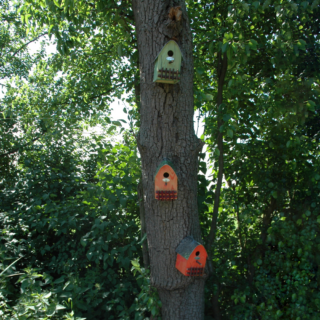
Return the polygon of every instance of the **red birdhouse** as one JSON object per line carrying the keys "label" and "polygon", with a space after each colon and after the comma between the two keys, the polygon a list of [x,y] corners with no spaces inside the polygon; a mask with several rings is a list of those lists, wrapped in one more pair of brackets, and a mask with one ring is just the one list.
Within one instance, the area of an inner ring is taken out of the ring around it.
{"label": "red birdhouse", "polygon": [[176,267],[183,275],[188,276],[202,276],[204,272],[207,257],[207,253],[204,247],[200,243],[196,241],[190,236],[184,238],[176,249],[177,255],[176,263]]}
{"label": "red birdhouse", "polygon": [[173,169],[173,165],[169,160],[164,160],[157,169],[155,176],[155,199],[163,201],[173,200],[177,199],[177,194],[178,190],[177,187],[178,179],[175,170]]}

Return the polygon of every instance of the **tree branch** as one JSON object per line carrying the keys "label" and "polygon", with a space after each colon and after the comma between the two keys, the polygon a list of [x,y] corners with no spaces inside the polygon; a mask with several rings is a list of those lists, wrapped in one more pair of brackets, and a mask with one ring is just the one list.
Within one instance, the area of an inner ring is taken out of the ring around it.
{"label": "tree branch", "polygon": [[32,144],[36,141],[40,139],[40,137],[45,133],[41,133],[38,137],[35,138],[30,142],[24,145],[10,151],[6,153],[0,154],[0,157],[4,157],[17,152],[22,148],[24,148],[31,144]]}
{"label": "tree branch", "polygon": [[40,35],[32,40],[31,40],[19,48],[12,56],[13,58],[16,55],[23,49],[31,43],[37,40],[43,36],[49,34],[47,33],[47,32]]}
{"label": "tree branch", "polygon": [[[213,212],[212,221],[208,238],[207,247],[210,252],[211,248],[215,240],[217,224],[218,211],[220,203],[220,196],[222,183],[223,173],[223,134],[219,130],[224,121],[218,117],[218,128],[219,132],[217,138],[217,142],[220,153],[218,162],[219,166],[218,171],[218,180],[215,192],[214,208]],[[222,59],[221,52],[219,52],[218,57],[218,65],[217,72],[219,77],[218,84],[217,104],[218,108],[219,108],[223,101],[223,87],[228,65],[227,57],[225,53]]]}

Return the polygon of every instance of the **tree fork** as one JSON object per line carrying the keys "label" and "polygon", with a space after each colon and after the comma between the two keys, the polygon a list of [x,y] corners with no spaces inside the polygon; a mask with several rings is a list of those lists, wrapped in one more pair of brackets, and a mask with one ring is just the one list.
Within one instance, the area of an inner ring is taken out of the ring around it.
{"label": "tree fork", "polygon": [[[193,119],[194,108],[193,99],[193,75],[192,38],[184,1],[176,4],[171,1],[151,0],[133,0],[133,6],[139,50],[141,103],[140,110],[141,127],[137,138],[142,160],[142,173],[143,195],[151,274],[151,284],[157,288],[163,305],[162,312],[163,319],[204,319],[204,278],[185,277],[175,268],[176,254],[175,250],[181,241],[187,236],[192,235],[197,241],[201,242],[201,235],[197,203],[197,178],[198,154],[204,144],[194,134]],[[178,44],[183,54],[183,64],[181,68],[181,79],[179,83],[174,85],[153,82],[153,75],[154,61],[161,49],[170,39],[174,39]],[[154,198],[154,175],[159,164],[164,159],[171,160],[177,170],[178,182],[178,199],[173,201],[159,201]],[[169,19],[169,13],[171,6],[181,6],[182,17],[180,21]]]}

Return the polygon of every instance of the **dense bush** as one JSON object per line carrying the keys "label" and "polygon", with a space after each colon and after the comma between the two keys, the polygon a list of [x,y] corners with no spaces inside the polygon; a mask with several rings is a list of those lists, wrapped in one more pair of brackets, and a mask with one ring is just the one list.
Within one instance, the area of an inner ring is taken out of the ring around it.
{"label": "dense bush", "polygon": [[140,291],[140,287],[131,271],[131,261],[140,255],[140,239],[136,185],[139,174],[139,162],[134,151],[127,146],[118,144],[114,147],[100,139],[99,143],[91,138],[90,142],[85,140],[81,147],[77,144],[59,145],[51,144],[24,157],[13,189],[4,189],[1,197],[2,209],[0,224],[2,236],[1,240],[2,270],[8,267],[12,260],[20,257],[18,261],[2,274],[2,295],[5,302],[4,310],[12,309],[16,317],[36,311],[40,315],[59,318],[64,311],[61,306],[75,312],[75,316],[90,319],[101,319],[106,316],[110,319],[124,319],[137,312],[136,297]]}

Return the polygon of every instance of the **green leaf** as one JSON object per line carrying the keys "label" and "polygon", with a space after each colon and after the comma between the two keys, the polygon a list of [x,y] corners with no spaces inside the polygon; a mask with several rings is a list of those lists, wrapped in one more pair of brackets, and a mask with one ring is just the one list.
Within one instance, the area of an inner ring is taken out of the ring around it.
{"label": "green leaf", "polygon": [[228,43],[224,43],[222,46],[222,53],[226,52],[227,49],[229,44]]}
{"label": "green leaf", "polygon": [[56,311],[56,307],[54,303],[51,303],[48,308],[46,312],[46,315],[50,317],[52,317],[55,313]]}
{"label": "green leaf", "polygon": [[248,3],[244,2],[242,4],[244,10],[248,12],[249,11],[249,7]]}
{"label": "green leaf", "polygon": [[235,53],[237,53],[238,50],[237,45],[235,42],[232,42],[231,45],[234,52]]}
{"label": "green leaf", "polygon": [[53,294],[50,292],[42,297],[46,298],[44,299],[47,299]]}
{"label": "green leaf", "polygon": [[227,128],[227,135],[231,138],[233,138],[233,130],[229,128],[228,130]]}
{"label": "green leaf", "polygon": [[112,125],[112,127],[111,125],[107,131],[107,134],[111,134],[115,129],[116,131],[116,126]]}
{"label": "green leaf", "polygon": [[209,53],[212,55],[214,55],[214,46],[213,42],[210,42],[209,47]]}
{"label": "green leaf", "polygon": [[70,282],[69,280],[68,282],[66,282],[62,290],[64,290],[69,286]]}
{"label": "green leaf", "polygon": [[311,101],[313,100],[308,100],[306,104],[308,108],[308,110],[313,111],[314,113],[315,109],[315,105],[316,106],[315,102]]}
{"label": "green leaf", "polygon": [[117,48],[117,52],[119,57],[122,57],[123,53],[122,45],[120,43]]}
{"label": "green leaf", "polygon": [[59,8],[60,8],[60,6],[58,0],[53,0],[55,5]]}
{"label": "green leaf", "polygon": [[258,44],[256,40],[252,39],[251,38],[248,42],[249,48],[255,50],[257,50],[257,44]]}
{"label": "green leaf", "polygon": [[156,316],[157,314],[157,310],[155,306],[151,306],[151,312],[152,316]]}
{"label": "green leaf", "polygon": [[259,6],[260,4],[260,2],[259,1],[256,1],[251,4],[255,7],[256,10]]}
{"label": "green leaf", "polygon": [[90,262],[93,256],[93,252],[87,252],[86,257],[87,255],[87,257]]}
{"label": "green leaf", "polygon": [[64,276],[62,276],[53,282],[55,283],[53,284],[59,284],[64,282],[65,280]]}
{"label": "green leaf", "polygon": [[230,31],[229,33],[225,33],[224,36],[225,39],[228,40],[228,41],[233,39],[233,35]]}
{"label": "green leaf", "polygon": [[56,306],[56,310],[61,310],[66,309],[66,307],[60,304],[57,304]]}
{"label": "green leaf", "polygon": [[116,126],[122,126],[120,121],[112,121],[112,124]]}
{"label": "green leaf", "polygon": [[131,260],[131,264],[136,268],[140,268],[140,265],[138,261],[136,260]]}
{"label": "green leaf", "polygon": [[82,239],[81,238],[80,242],[83,247],[85,247],[87,244],[86,240]]}
{"label": "green leaf", "polygon": [[213,95],[209,94],[205,94],[205,100],[208,101],[212,101],[213,99]]}
{"label": "green leaf", "polygon": [[198,67],[197,69],[196,67],[196,72],[200,75],[202,75],[204,73],[204,69],[200,67]]}
{"label": "green leaf", "polygon": [[229,114],[225,114],[223,115],[223,119],[226,123],[231,117],[231,115]]}
{"label": "green leaf", "polygon": [[300,39],[298,41],[297,39],[297,44],[299,49],[303,50],[307,49],[304,47],[306,46],[306,42],[304,40]]}

